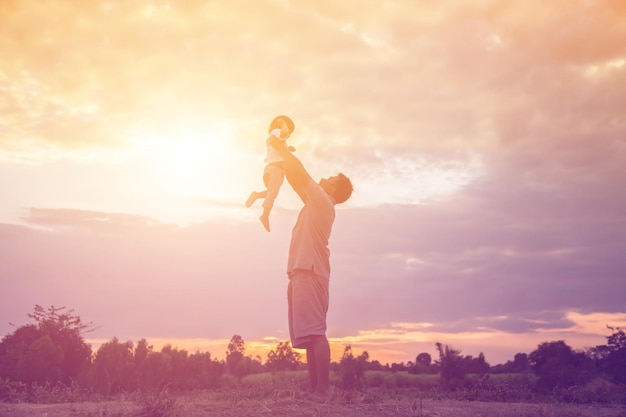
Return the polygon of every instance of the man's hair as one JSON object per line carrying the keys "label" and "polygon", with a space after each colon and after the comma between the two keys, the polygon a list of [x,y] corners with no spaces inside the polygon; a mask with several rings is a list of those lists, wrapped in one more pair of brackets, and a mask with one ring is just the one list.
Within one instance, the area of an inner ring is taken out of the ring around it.
{"label": "man's hair", "polygon": [[338,173],[338,179],[335,185],[335,189],[332,196],[336,204],[342,203],[349,199],[353,191],[353,186],[349,178],[342,173]]}

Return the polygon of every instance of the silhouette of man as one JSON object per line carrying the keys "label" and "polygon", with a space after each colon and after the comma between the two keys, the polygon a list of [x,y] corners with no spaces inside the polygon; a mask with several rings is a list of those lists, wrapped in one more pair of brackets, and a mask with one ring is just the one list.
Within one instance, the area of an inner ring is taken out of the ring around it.
{"label": "silhouette of man", "polygon": [[353,187],[351,182],[345,175],[341,174],[322,179],[317,184],[310,176],[299,159],[278,143],[276,147],[284,160],[283,165],[288,182],[304,203],[292,231],[287,270],[289,280],[288,289],[288,314],[291,343],[294,348],[306,349],[307,365],[311,391],[317,394],[325,394],[329,384],[330,348],[326,333],[326,317],[329,303],[330,253],[328,244],[335,216],[335,205],[345,202],[352,195]]}

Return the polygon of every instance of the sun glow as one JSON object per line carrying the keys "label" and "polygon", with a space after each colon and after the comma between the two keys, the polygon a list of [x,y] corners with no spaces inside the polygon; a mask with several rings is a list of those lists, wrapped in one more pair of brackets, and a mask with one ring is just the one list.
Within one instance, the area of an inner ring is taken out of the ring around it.
{"label": "sun glow", "polygon": [[222,133],[216,134],[208,134],[203,131],[195,131],[191,129],[183,129],[171,135],[158,133],[143,135],[135,141],[135,149],[140,153],[143,164],[151,170],[161,192],[169,196],[200,197],[205,196],[214,198],[227,193],[228,184],[223,181],[227,164],[228,142],[230,138]]}

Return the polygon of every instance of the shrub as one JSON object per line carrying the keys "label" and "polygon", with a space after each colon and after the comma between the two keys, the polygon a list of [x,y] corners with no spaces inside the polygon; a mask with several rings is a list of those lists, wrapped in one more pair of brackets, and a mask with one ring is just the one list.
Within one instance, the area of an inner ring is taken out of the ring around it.
{"label": "shrub", "polygon": [[136,402],[140,405],[140,409],[133,415],[136,417],[173,417],[175,414],[176,402],[175,398],[171,397],[166,386],[163,390],[157,391],[141,392]]}
{"label": "shrub", "polygon": [[4,379],[0,378],[0,402],[23,402],[27,400],[27,387],[24,383],[17,381],[12,381],[9,379]]}

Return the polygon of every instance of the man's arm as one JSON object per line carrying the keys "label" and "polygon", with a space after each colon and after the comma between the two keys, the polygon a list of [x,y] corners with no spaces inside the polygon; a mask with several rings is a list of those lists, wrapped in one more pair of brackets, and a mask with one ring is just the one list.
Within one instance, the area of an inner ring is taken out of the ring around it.
{"label": "man's arm", "polygon": [[282,142],[272,135],[270,135],[269,141],[270,145],[274,147],[283,159],[282,165],[285,171],[286,178],[294,190],[300,197],[302,201],[306,203],[307,199],[306,194],[306,188],[312,179],[299,159],[288,150],[284,142]]}

